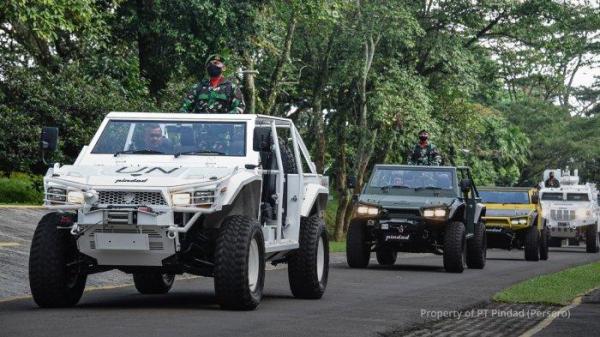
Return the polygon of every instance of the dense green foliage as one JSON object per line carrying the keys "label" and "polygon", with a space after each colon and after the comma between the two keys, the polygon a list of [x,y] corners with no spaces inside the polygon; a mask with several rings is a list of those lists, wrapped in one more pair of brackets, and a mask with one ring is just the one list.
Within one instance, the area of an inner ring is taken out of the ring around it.
{"label": "dense green foliage", "polygon": [[71,163],[83,144],[87,143],[107,111],[176,111],[186,90],[204,75],[204,59],[215,51],[228,57],[228,75],[240,79],[247,104],[247,112],[290,116],[300,128],[320,170],[325,170],[332,178],[337,194],[336,234],[339,239],[347,223],[350,194],[343,184],[348,175],[355,175],[362,184],[374,162],[404,163],[420,129],[429,129],[434,143],[441,149],[445,164],[473,166],[478,184],[535,185],[545,167],[578,167],[588,180],[600,179],[598,136],[598,97],[600,85],[582,87],[573,81],[579,69],[598,65],[600,13],[594,2],[541,0],[453,1],[297,0],[275,1],[202,0],[180,1],[150,0],[61,0],[49,2],[9,0],[0,3],[0,169],[7,174],[16,171],[43,173],[36,142],[42,125],[55,125],[61,129],[61,152],[53,159]]}
{"label": "dense green foliage", "polygon": [[0,203],[7,204],[34,204],[38,205],[42,203],[43,196],[42,189],[42,184],[43,184],[41,176],[33,176],[22,174],[13,174],[9,177],[0,177]]}

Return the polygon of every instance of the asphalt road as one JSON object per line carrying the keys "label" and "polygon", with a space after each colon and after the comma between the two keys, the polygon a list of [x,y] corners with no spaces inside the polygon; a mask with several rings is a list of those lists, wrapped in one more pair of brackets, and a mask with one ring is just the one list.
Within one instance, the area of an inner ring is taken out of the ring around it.
{"label": "asphalt road", "polygon": [[541,274],[557,271],[573,265],[599,260],[600,254],[586,254],[582,247],[552,251],[549,262],[524,262],[522,251],[491,250],[485,270],[467,270],[461,274],[444,273],[441,257],[429,255],[412,255],[400,258],[395,266],[384,268],[373,266],[365,270],[355,270],[347,268],[342,254],[334,256],[330,270],[329,286],[322,300],[295,300],[289,290],[286,270],[274,270],[267,273],[264,298],[257,310],[250,312],[222,311],[215,305],[212,279],[200,278],[177,281],[171,292],[166,295],[139,295],[132,286],[86,292],[77,307],[68,309],[38,309],[30,298],[0,303],[0,336],[129,336],[262,336],[368,336],[423,322],[422,310],[454,310],[466,308],[489,299],[496,292],[516,282]]}

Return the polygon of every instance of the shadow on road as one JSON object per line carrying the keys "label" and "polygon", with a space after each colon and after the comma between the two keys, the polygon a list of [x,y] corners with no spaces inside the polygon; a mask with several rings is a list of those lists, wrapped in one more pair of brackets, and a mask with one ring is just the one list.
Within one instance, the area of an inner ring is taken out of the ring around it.
{"label": "shadow on road", "polygon": [[438,266],[419,265],[397,264],[389,266],[383,266],[375,264],[368,267],[368,269],[378,270],[401,271],[433,272],[437,272],[446,273],[442,265]]}
{"label": "shadow on road", "polygon": [[592,254],[585,251],[585,247],[563,247],[561,248],[550,248],[550,252],[573,253],[576,254]]}

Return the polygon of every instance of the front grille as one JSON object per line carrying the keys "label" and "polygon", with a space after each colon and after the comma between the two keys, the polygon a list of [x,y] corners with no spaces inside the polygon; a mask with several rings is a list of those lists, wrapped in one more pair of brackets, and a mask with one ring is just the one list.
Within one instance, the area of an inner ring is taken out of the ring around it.
{"label": "front grille", "polygon": [[114,191],[99,191],[99,197],[98,204],[103,205],[168,205],[160,192],[136,192]]}
{"label": "front grille", "polygon": [[420,211],[417,209],[391,209],[386,211],[389,218],[415,218],[420,217]]}
{"label": "front grille", "polygon": [[552,220],[561,221],[570,221],[575,219],[575,211],[573,210],[551,210],[551,218]]}

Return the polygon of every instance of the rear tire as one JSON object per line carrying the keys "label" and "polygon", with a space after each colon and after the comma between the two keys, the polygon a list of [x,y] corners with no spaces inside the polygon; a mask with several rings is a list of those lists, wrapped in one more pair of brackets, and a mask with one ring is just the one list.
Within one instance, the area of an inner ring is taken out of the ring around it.
{"label": "rear tire", "polygon": [[397,257],[397,251],[394,250],[390,248],[381,248],[376,251],[376,257],[379,264],[385,266],[394,265],[396,261]]}
{"label": "rear tire", "polygon": [[309,299],[320,299],[323,295],[327,286],[329,258],[329,249],[328,238],[323,219],[316,216],[301,219],[300,238],[300,247],[296,250],[290,253],[288,260],[288,274],[290,287],[293,294],[296,298]]}
{"label": "rear tire", "polygon": [[370,247],[367,243],[367,229],[365,223],[361,221],[351,221],[347,234],[346,251],[347,262],[350,268],[365,268],[368,266],[370,258]]}
{"label": "rear tire", "polygon": [[445,231],[444,240],[444,245],[443,260],[445,271],[453,273],[462,273],[464,270],[466,262],[466,242],[465,227],[462,222],[453,222],[448,224]]}
{"label": "rear tire", "polygon": [[223,309],[244,310],[252,310],[256,308],[262,299],[265,273],[265,263],[264,256],[265,250],[262,229],[256,221],[246,216],[234,215],[226,218],[220,228],[216,244],[215,255],[214,283],[217,302]]}
{"label": "rear tire", "polygon": [[485,226],[483,223],[480,222],[475,224],[474,233],[473,237],[467,241],[467,250],[466,263],[469,269],[482,269],[485,267],[487,250],[487,240]]}
{"label": "rear tire", "polygon": [[79,256],[75,239],[68,230],[57,228],[63,215],[56,213],[51,213],[44,216],[40,221],[33,236],[30,252],[29,263],[29,279],[31,292],[34,300],[39,307],[71,307],[78,303],[84,291],[87,275],[79,270],[76,265],[69,268],[67,265],[78,260]]}
{"label": "rear tire", "polygon": [[589,225],[586,229],[586,252],[589,253],[598,253],[600,244],[599,241],[598,228],[598,224],[593,224],[595,225]]}
{"label": "rear tire", "polygon": [[163,294],[168,293],[172,286],[175,278],[174,274],[168,274],[157,272],[150,272],[148,273],[134,273],[133,276],[134,284],[139,293],[144,294]]}
{"label": "rear tire", "polygon": [[542,260],[548,260],[549,254],[549,242],[550,236],[548,228],[544,225],[544,226],[541,232],[540,247],[539,256],[541,261]]}
{"label": "rear tire", "polygon": [[526,261],[539,261],[540,256],[539,255],[539,245],[540,233],[535,225],[532,225],[526,230],[524,252]]}

